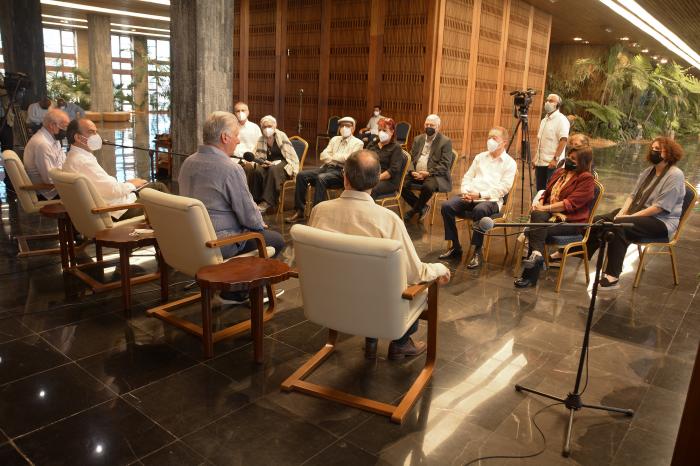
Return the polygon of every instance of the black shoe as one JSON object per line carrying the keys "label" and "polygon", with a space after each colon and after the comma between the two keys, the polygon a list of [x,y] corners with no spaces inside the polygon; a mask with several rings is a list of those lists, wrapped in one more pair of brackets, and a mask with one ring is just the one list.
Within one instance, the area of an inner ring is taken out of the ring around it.
{"label": "black shoe", "polygon": [[412,209],[409,209],[404,215],[403,221],[407,223],[411,221],[412,217],[417,213]]}
{"label": "black shoe", "polygon": [[522,265],[523,265],[525,269],[531,269],[542,266],[544,263],[544,257],[540,254],[536,254],[534,251],[528,258],[522,261]]}
{"label": "black shoe", "polygon": [[541,263],[539,266],[532,268],[524,268],[521,278],[515,280],[514,285],[516,288],[520,288],[535,287],[539,278],[541,267]]}
{"label": "black shoe", "polygon": [[537,284],[532,282],[528,279],[524,278],[520,278],[514,281],[514,286],[517,288],[522,288],[535,287],[536,285]]}
{"label": "black shoe", "polygon": [[377,359],[377,350],[378,340],[374,339],[366,338],[365,343],[365,359]]}
{"label": "black shoe", "polygon": [[482,256],[480,251],[476,251],[473,256],[471,260],[467,266],[468,269],[476,269],[481,267],[482,265]]}
{"label": "black shoe", "polygon": [[619,279],[618,279],[614,281],[609,280],[607,276],[604,276],[599,282],[599,290],[610,290],[619,289],[620,285],[619,283]]}
{"label": "black shoe", "polygon": [[424,220],[427,216],[430,210],[430,206],[428,205],[427,205],[421,209],[419,217],[419,222],[423,222]]}
{"label": "black shoe", "polygon": [[450,259],[461,259],[463,252],[461,249],[457,248],[451,248],[439,256],[439,259],[445,260]]}
{"label": "black shoe", "polygon": [[296,211],[292,216],[285,218],[285,222],[288,223],[296,223],[300,222],[304,220],[304,212],[302,211]]}

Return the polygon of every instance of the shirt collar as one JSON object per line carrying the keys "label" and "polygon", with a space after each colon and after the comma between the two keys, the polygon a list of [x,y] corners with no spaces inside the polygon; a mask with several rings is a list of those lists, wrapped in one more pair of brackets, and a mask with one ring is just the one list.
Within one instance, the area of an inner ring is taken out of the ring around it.
{"label": "shirt collar", "polygon": [[555,117],[556,115],[560,113],[558,108],[555,111],[547,115],[546,119],[551,119]]}
{"label": "shirt collar", "polygon": [[79,155],[87,156],[91,156],[95,155],[86,150],[75,145],[71,145],[71,147],[69,153],[75,153]]}
{"label": "shirt collar", "polygon": [[207,144],[198,146],[198,148],[197,152],[200,153],[220,156],[229,159],[230,157],[217,147],[210,145],[205,145]]}
{"label": "shirt collar", "polygon": [[374,202],[370,194],[361,191],[351,190],[345,189],[341,194],[340,198],[348,198],[358,200]]}

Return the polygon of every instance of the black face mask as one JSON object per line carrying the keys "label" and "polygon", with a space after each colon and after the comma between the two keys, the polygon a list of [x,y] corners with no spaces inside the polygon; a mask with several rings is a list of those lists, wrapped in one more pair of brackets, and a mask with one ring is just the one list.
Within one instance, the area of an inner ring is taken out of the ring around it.
{"label": "black face mask", "polygon": [[567,157],[565,160],[564,165],[564,169],[567,171],[573,171],[577,170],[578,166],[577,167],[577,162]]}
{"label": "black face mask", "polygon": [[659,163],[663,160],[662,156],[661,151],[655,150],[651,150],[649,160],[655,165]]}
{"label": "black face mask", "polygon": [[425,132],[428,137],[432,137],[435,133],[436,132],[435,128],[429,127],[425,129]]}
{"label": "black face mask", "polygon": [[54,137],[57,141],[61,141],[66,138],[67,134],[66,130],[60,128],[58,133],[54,135]]}

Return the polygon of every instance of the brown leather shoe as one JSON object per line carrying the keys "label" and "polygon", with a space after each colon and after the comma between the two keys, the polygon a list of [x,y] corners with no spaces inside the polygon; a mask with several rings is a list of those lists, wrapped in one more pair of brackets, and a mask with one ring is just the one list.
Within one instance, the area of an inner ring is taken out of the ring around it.
{"label": "brown leather shoe", "polygon": [[421,341],[415,343],[411,337],[408,342],[403,345],[399,345],[392,341],[389,346],[388,359],[393,360],[397,360],[409,357],[418,356],[427,350],[427,344]]}
{"label": "brown leather shoe", "polygon": [[295,223],[300,222],[304,220],[304,215],[303,211],[296,211],[292,216],[285,218],[285,222],[288,223]]}

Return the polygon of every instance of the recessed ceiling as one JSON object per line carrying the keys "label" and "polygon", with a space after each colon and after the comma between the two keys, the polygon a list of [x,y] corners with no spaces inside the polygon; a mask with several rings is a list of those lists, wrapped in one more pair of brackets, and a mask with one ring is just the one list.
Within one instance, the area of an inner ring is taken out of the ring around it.
{"label": "recessed ceiling", "polygon": [[[169,5],[136,0],[70,0],[69,3],[130,12],[134,12],[166,17],[170,17],[170,9]],[[111,22],[121,24],[133,26],[139,26],[163,29],[169,29],[170,23],[166,21],[159,21],[150,19],[138,18],[125,15],[115,14],[110,14]],[[88,11],[41,3],[42,14],[47,14],[69,18],[86,19]]]}

